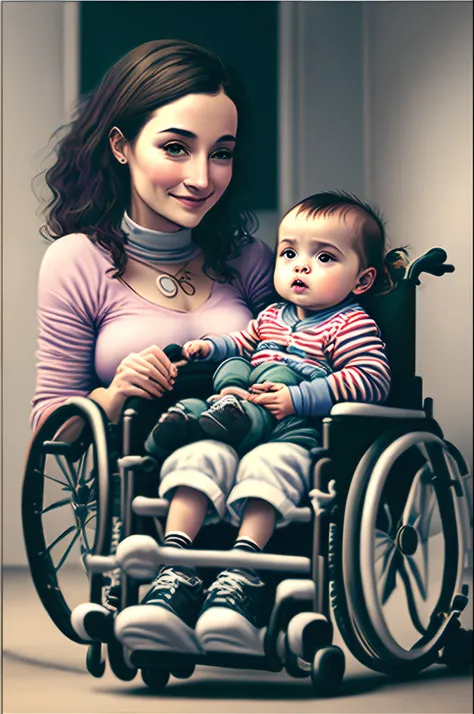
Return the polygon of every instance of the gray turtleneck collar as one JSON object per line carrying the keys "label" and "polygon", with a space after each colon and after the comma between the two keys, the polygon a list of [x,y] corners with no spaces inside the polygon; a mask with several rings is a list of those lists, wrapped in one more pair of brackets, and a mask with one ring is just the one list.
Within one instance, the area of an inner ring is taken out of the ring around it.
{"label": "gray turtleneck collar", "polygon": [[125,211],[121,226],[122,230],[127,234],[126,252],[132,258],[136,258],[150,263],[179,262],[190,259],[197,251],[197,246],[192,242],[191,229],[184,229],[174,232],[166,233],[141,227],[132,220]]}

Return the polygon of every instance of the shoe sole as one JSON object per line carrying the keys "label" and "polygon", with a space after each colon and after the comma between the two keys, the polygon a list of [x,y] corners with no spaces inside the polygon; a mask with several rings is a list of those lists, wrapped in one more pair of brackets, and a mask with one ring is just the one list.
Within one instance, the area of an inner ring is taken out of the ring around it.
{"label": "shoe sole", "polygon": [[266,628],[256,628],[242,615],[229,608],[215,606],[205,611],[196,624],[195,633],[198,642],[203,651],[210,654],[220,652],[259,656],[265,656],[264,645],[264,637]]}
{"label": "shoe sole", "polygon": [[132,651],[140,650],[153,651],[166,651],[178,653],[201,655],[202,650],[196,637],[195,630],[184,623],[178,616],[162,607],[144,604],[127,608],[117,615],[114,626],[115,637],[125,646]]}

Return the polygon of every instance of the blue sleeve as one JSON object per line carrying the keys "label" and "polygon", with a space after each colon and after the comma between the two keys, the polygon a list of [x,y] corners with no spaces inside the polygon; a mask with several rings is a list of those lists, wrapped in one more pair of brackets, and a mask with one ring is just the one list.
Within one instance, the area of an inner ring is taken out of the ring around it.
{"label": "blue sleeve", "polygon": [[296,386],[289,386],[290,393],[295,411],[298,416],[319,417],[328,415],[334,403],[326,378],[321,377],[311,381],[304,381]]}
{"label": "blue sleeve", "polygon": [[222,337],[203,338],[206,342],[210,343],[211,350],[208,356],[199,360],[201,361],[221,361],[233,357],[240,356],[238,348],[234,341],[229,336],[220,336]]}

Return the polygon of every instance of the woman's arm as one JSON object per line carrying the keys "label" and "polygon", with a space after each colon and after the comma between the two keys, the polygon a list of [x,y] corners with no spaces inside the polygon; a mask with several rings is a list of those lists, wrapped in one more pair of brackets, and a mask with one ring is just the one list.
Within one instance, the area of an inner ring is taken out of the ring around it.
{"label": "woman's arm", "polygon": [[99,283],[100,277],[98,265],[91,258],[89,246],[85,242],[89,240],[84,235],[68,235],[58,240],[49,247],[44,256],[40,269],[38,284],[38,339],[35,394],[32,401],[31,424],[34,431],[53,410],[71,396],[87,396],[98,386],[94,368],[94,353],[96,337],[95,320],[98,310]]}
{"label": "woman's arm", "polygon": [[37,378],[35,395],[32,401],[31,424],[35,431],[51,412],[69,398],[75,396],[90,397],[102,407],[111,421],[117,421],[127,396],[138,396],[146,398],[161,397],[165,389],[172,389],[177,370],[158,346],[153,345],[138,353],[131,353],[121,362],[110,385],[101,386],[96,375],[94,362],[97,327],[104,297],[103,282],[107,265],[85,235],[70,235],[61,238],[47,249],[40,270],[38,288],[38,318],[39,328],[37,358]]}

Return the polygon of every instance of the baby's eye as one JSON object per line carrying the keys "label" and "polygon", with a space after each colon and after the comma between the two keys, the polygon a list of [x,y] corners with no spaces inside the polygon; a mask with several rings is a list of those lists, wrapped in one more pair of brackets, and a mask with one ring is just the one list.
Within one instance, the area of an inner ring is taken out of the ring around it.
{"label": "baby's eye", "polygon": [[293,249],[289,248],[287,248],[282,251],[281,255],[285,257],[290,260],[294,259],[295,258],[297,254],[296,253]]}
{"label": "baby's eye", "polygon": [[320,253],[318,256],[318,260],[323,263],[327,263],[335,261],[335,257],[328,253]]}
{"label": "baby's eye", "polygon": [[220,150],[216,150],[212,155],[211,158],[219,160],[231,160],[233,157],[233,152],[228,149],[218,149]]}
{"label": "baby's eye", "polygon": [[163,150],[167,153],[172,156],[181,156],[187,153],[186,149],[181,145],[177,143],[169,143],[163,147]]}

